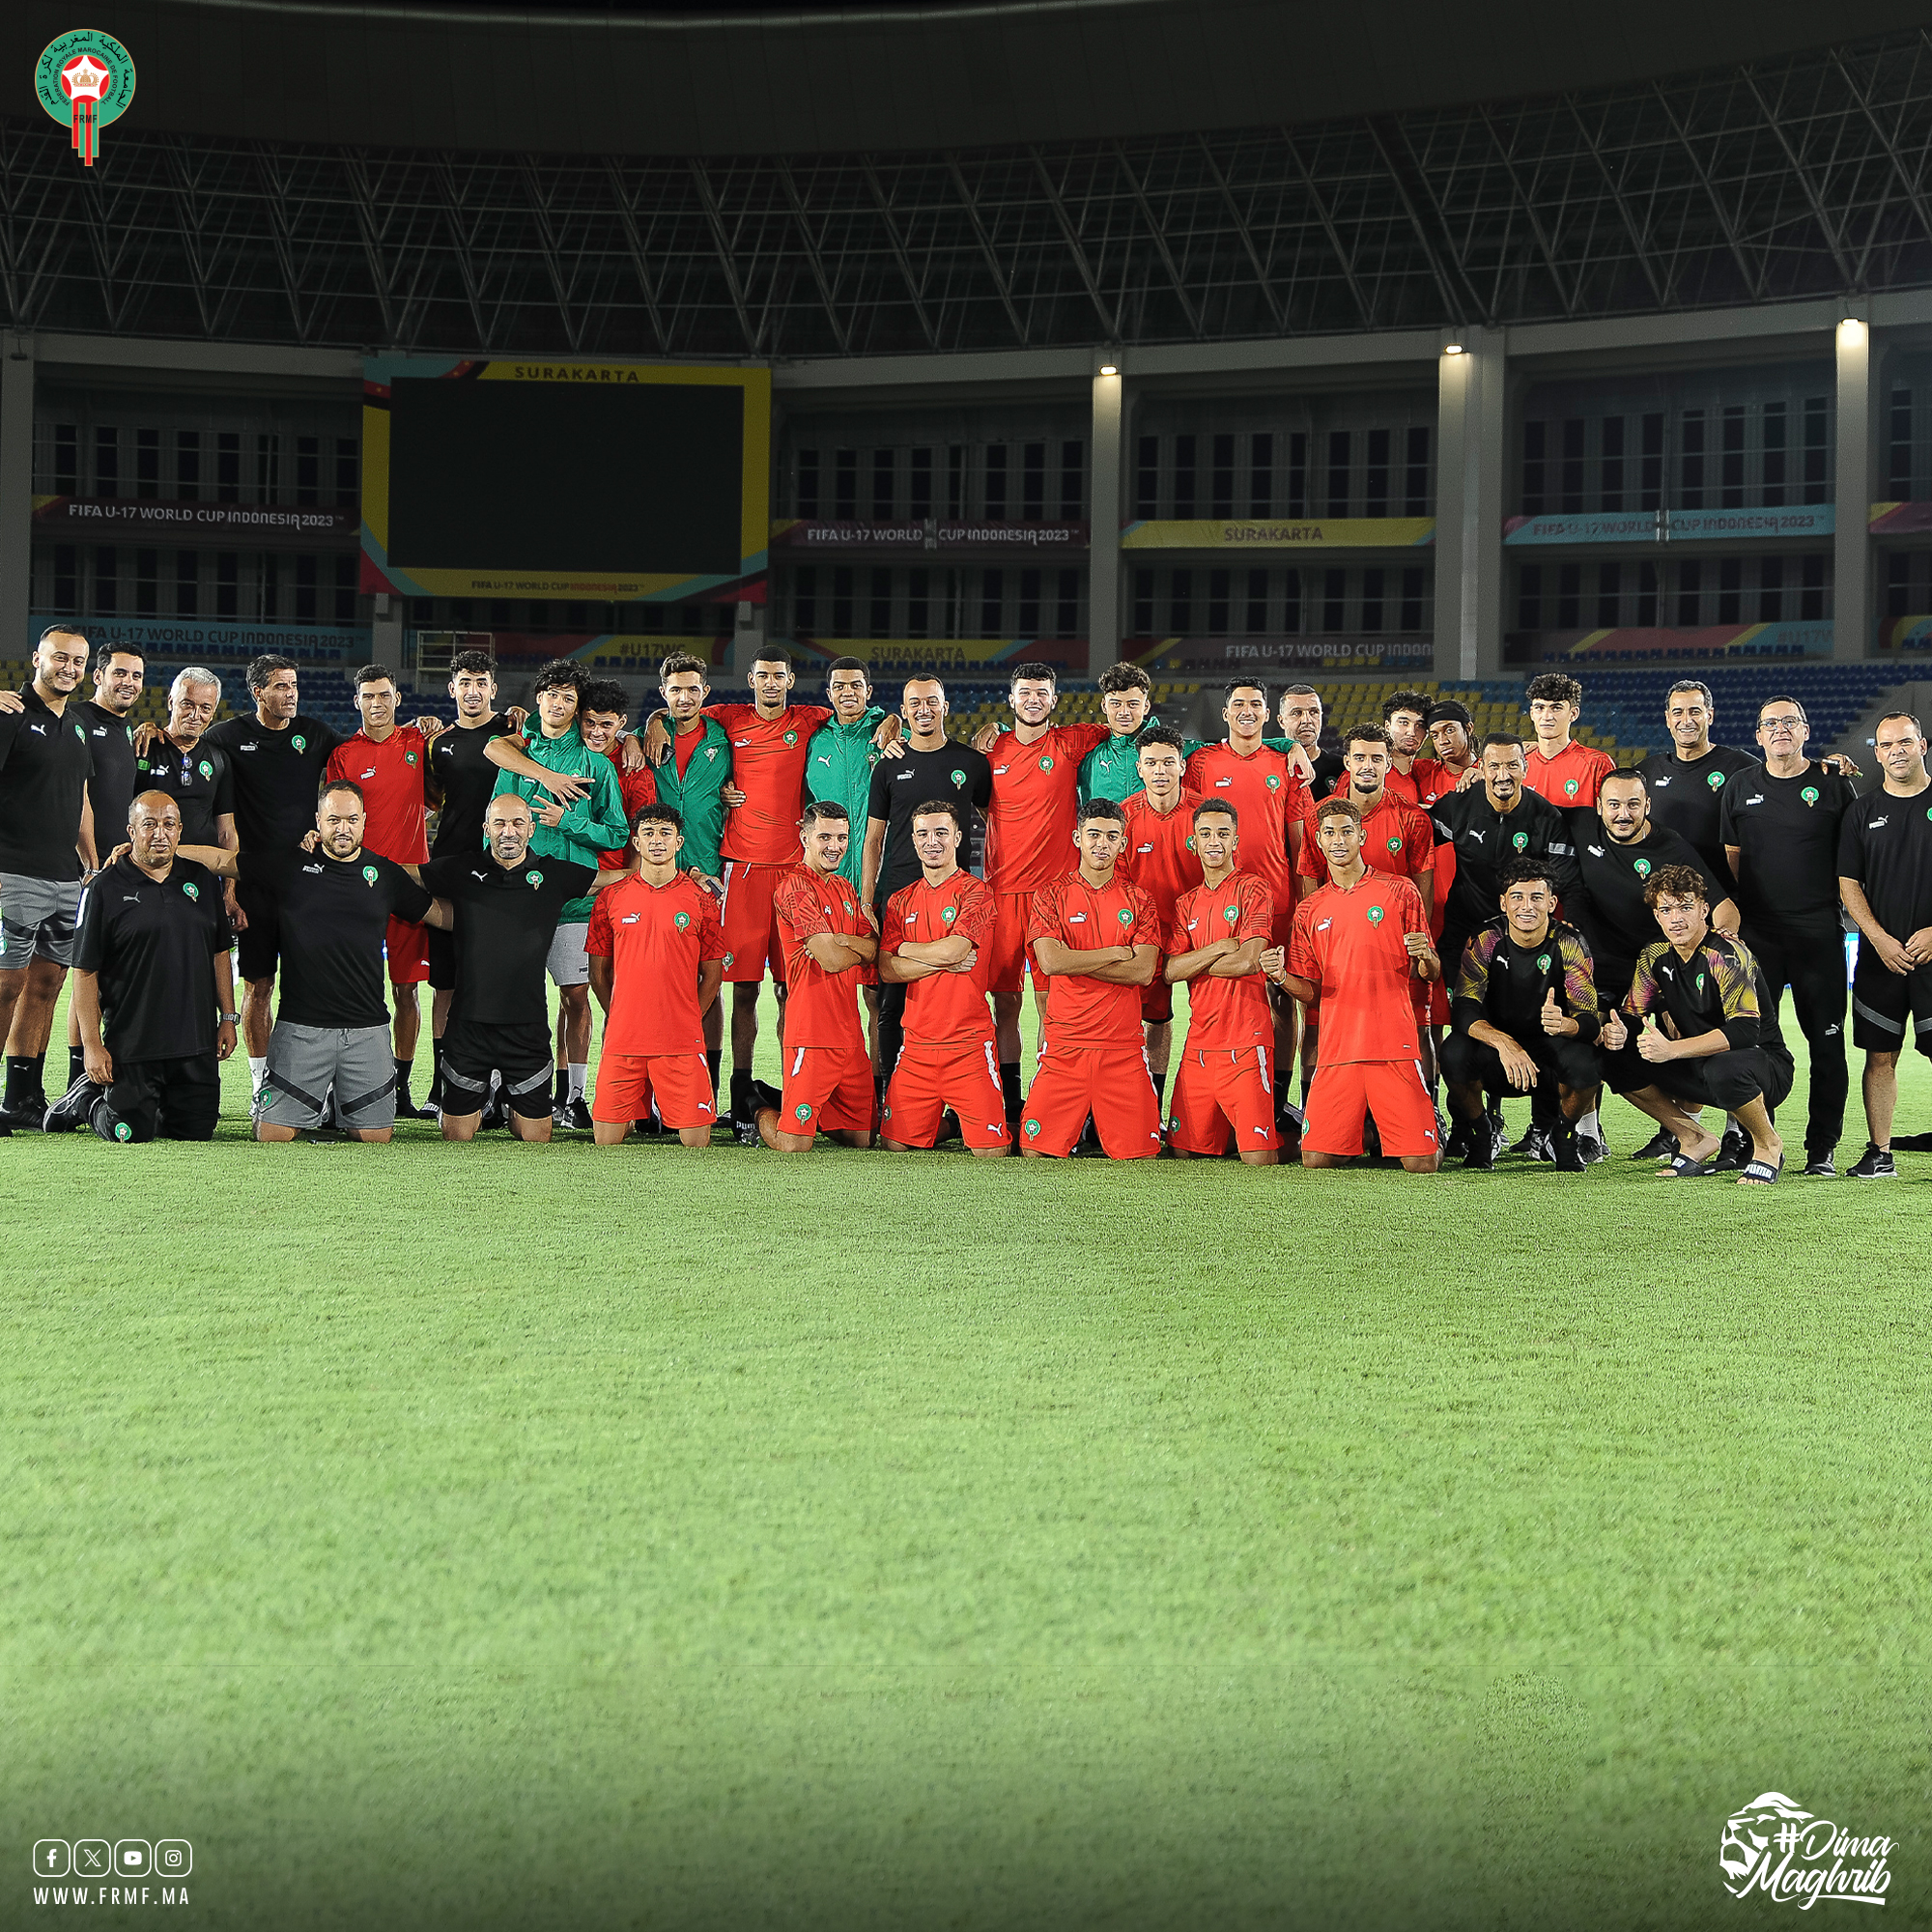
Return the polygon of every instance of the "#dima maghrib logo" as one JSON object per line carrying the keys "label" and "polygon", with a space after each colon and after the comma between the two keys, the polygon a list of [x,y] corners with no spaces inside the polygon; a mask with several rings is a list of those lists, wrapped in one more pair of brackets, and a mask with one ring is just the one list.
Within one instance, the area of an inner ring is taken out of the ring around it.
{"label": "#dima maghrib logo", "polygon": [[1719,1859],[1725,1889],[1739,1899],[1757,1892],[1805,1911],[1822,1899],[1884,1906],[1892,1876],[1887,1863],[1895,1842],[1884,1835],[1861,1836],[1831,1820],[1806,1811],[1784,1794],[1766,1791],[1726,1821],[1720,1840]]}
{"label": "#dima maghrib logo", "polygon": [[120,117],[131,103],[136,84],[135,66],[126,47],[111,36],[95,29],[74,29],[57,38],[43,50],[36,67],[36,93],[45,112],[55,121],[69,124],[71,131],[71,145],[85,165],[92,167],[99,152],[99,130]]}

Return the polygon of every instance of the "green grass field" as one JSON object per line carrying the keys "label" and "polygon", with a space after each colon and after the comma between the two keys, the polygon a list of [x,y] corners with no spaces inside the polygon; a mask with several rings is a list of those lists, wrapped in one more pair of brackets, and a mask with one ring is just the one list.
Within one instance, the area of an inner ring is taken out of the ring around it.
{"label": "green grass field", "polygon": [[[1581,1178],[1245,1170],[1232,1163],[980,1163],[957,1156],[440,1145],[426,1125],[384,1149],[251,1146],[239,1117],[212,1148],[112,1149],[86,1137],[0,1144],[10,1196],[1,1388],[4,1920],[34,1923],[28,1849],[39,1838],[190,1839],[187,1921],[230,1927],[1728,1927],[1771,1915],[1719,1889],[1722,1821],[1766,1789],[1897,1847],[1884,1926],[1931,1924],[1925,1236],[1932,1157],[1902,1157],[1898,1184],[1661,1182],[1624,1157],[1646,1131],[1617,1107],[1614,1160]],[[1932,1126],[1932,1077],[1912,1061],[1900,1127]]]}

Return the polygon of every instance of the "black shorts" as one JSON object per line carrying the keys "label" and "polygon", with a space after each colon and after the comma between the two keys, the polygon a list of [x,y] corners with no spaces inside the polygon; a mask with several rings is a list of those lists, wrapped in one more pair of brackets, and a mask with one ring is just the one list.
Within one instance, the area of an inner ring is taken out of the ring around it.
{"label": "black shorts", "polygon": [[236,888],[237,902],[247,921],[246,926],[236,935],[238,976],[246,983],[273,979],[278,961],[278,928],[274,899],[241,881]]}
{"label": "black shorts", "polygon": [[453,932],[442,927],[428,926],[427,933],[428,982],[434,991],[451,991],[455,985],[456,960]]}
{"label": "black shorts", "polygon": [[1712,1105],[1731,1114],[1760,1096],[1773,1111],[1790,1094],[1795,1071],[1790,1056],[1781,1050],[1756,1047],[1650,1065],[1647,1084],[1692,1108]]}
{"label": "black shorts", "polygon": [[[1602,1058],[1594,1046],[1577,1037],[1544,1035],[1520,1043],[1538,1068],[1539,1084],[1529,1092],[1542,1095],[1544,1081],[1553,1076],[1557,1083],[1578,1093],[1597,1086],[1602,1077]],[[1499,1051],[1458,1029],[1444,1037],[1439,1057],[1442,1079],[1456,1086],[1479,1082],[1489,1094],[1505,1097],[1519,1093],[1505,1074]]]}
{"label": "black shorts", "polygon": [[217,1056],[210,1054],[163,1058],[142,1063],[116,1061],[115,1080],[90,1113],[90,1124],[101,1139],[127,1144],[156,1140],[209,1141],[219,1117],[220,1074]]}
{"label": "black shorts", "polygon": [[1903,976],[1889,972],[1869,944],[1861,944],[1851,990],[1853,1009],[1853,1044],[1861,1050],[1896,1053],[1905,1047],[1908,1017],[1914,1030],[1917,1049],[1932,1058],[1932,967],[1919,967]]}
{"label": "black shorts", "polygon": [[451,1018],[442,1040],[442,1106],[444,1112],[459,1117],[481,1112],[487,1100],[493,1072],[500,1074],[507,1103],[519,1117],[533,1120],[549,1117],[552,1111],[553,1041],[548,1021],[524,1024],[472,1022]]}

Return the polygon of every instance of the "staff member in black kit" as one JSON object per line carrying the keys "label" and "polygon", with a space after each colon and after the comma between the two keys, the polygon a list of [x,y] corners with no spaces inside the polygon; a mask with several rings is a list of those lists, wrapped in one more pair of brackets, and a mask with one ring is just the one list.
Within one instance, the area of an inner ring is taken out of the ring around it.
{"label": "staff member in black kit", "polygon": [[1730,877],[1723,850],[1721,813],[1726,788],[1742,775],[1754,773],[1760,761],[1745,751],[1713,745],[1710,734],[1715,719],[1715,700],[1707,684],[1689,679],[1675,682],[1666,696],[1665,724],[1672,741],[1671,749],[1651,753],[1636,769],[1649,787],[1649,814],[1655,825],[1678,835],[1694,849],[1706,872],[1729,894]]}
{"label": "staff member in black kit", "polygon": [[79,630],[55,624],[42,634],[33,659],[34,676],[15,710],[0,715],[0,1028],[6,1031],[5,1092],[0,1103],[0,1132],[41,1127],[47,1110],[43,1070],[55,1003],[71,958],[83,870],[91,874],[97,863],[93,816],[87,794],[95,758],[84,726],[71,712],[71,700],[86,668],[90,644]]}
{"label": "staff member in black kit", "polygon": [[228,753],[205,740],[221,701],[221,686],[215,674],[203,667],[187,667],[178,673],[170,688],[168,720],[164,727],[141,726],[135,737],[137,783],[174,797],[182,817],[181,843],[216,846],[237,849],[231,759]]}
{"label": "staff member in black kit", "polygon": [[350,1138],[386,1143],[393,1133],[397,1079],[389,1038],[384,945],[389,917],[440,926],[450,923],[449,907],[434,900],[410,868],[362,849],[365,808],[360,785],[342,779],[327,784],[314,810],[315,849],[234,854],[199,847],[186,854],[226,877],[239,877],[277,922],[282,981],[280,1009],[269,1043],[267,1074],[256,1097],[256,1139],[286,1142],[324,1124],[333,1089],[332,1117]]}
{"label": "staff member in black kit", "polygon": [[44,1119],[46,1132],[71,1131],[89,1124],[101,1139],[123,1143],[211,1139],[219,1114],[219,1064],[234,1053],[237,1037],[229,950],[231,935],[219,880],[206,867],[180,855],[180,809],[167,794],[150,790],[134,799],[128,818],[128,846],[93,878],[83,897],[75,953],[72,1002],[82,1039],[84,1070]]}
{"label": "staff member in black kit", "polygon": [[[205,740],[231,758],[236,824],[242,849],[257,857],[294,854],[314,826],[317,794],[330,754],[342,740],[325,722],[299,714],[298,666],[286,656],[264,654],[249,662],[245,677],[254,701],[254,713],[232,718],[208,731]],[[260,1093],[267,1070],[270,1023],[270,999],[278,954],[273,903],[243,879],[231,896],[230,909],[238,934],[237,960],[246,989],[242,1002],[242,1034],[249,1059],[252,1091]]]}

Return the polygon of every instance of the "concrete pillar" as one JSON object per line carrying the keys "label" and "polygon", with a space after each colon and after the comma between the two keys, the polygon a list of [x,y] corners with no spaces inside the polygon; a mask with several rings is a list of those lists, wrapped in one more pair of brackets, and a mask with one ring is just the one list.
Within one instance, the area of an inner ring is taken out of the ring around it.
{"label": "concrete pillar", "polygon": [[1865,304],[1857,303],[1835,329],[1836,411],[1833,566],[1833,659],[1862,661],[1873,646],[1872,548],[1868,532],[1869,507],[1873,492],[1873,455],[1875,444],[1876,369]]}
{"label": "concrete pillar", "polygon": [[1097,355],[1092,384],[1091,469],[1092,487],[1089,588],[1089,676],[1095,676],[1120,661],[1121,636],[1123,373],[1120,352],[1110,351]]}
{"label": "concrete pillar", "polygon": [[1507,359],[1503,330],[1474,329],[1449,331],[1438,358],[1438,426],[1435,600],[1435,673],[1438,678],[1470,680],[1500,675],[1503,595],[1503,522]]}
{"label": "concrete pillar", "polygon": [[9,333],[0,336],[0,656],[22,659],[32,655],[31,584],[35,371],[33,335]]}
{"label": "concrete pillar", "polygon": [[[407,660],[409,677],[413,681],[418,677],[412,654],[407,654],[404,614],[407,601],[398,594],[379,593],[373,599],[371,637],[371,662],[396,667],[401,674]],[[436,688],[438,680],[431,678],[431,687]]]}

